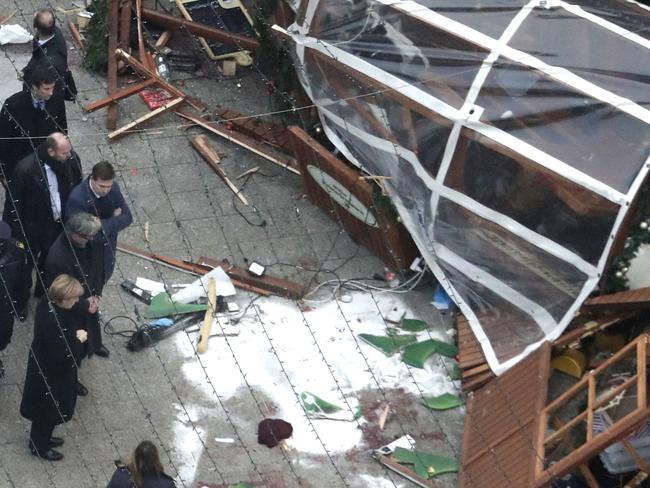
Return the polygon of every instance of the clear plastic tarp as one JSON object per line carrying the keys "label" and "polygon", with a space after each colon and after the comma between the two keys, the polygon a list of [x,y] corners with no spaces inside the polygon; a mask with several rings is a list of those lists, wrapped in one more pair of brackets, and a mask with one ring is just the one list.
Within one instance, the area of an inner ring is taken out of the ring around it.
{"label": "clear plastic tarp", "polygon": [[545,341],[557,339],[599,280],[619,228],[649,168],[650,145],[650,8],[630,0],[560,1],[495,0],[491,1],[302,0],[296,22],[290,28],[298,74],[306,91],[317,106],[326,135],[349,160],[371,174],[385,177],[385,185],[399,213],[434,273],[469,320],[492,369],[499,375]]}

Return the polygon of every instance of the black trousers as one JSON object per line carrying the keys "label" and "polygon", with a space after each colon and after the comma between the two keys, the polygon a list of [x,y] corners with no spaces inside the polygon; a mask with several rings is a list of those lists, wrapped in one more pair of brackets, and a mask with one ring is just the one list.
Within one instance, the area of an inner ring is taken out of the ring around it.
{"label": "black trousers", "polygon": [[52,222],[43,226],[42,233],[37,237],[31,238],[27,236],[31,249],[31,253],[27,251],[27,263],[24,269],[18,288],[16,300],[16,309],[19,311],[25,309],[29,301],[31,289],[33,284],[32,275],[32,271],[35,266],[37,270],[35,292],[35,296],[41,296],[44,292],[43,288],[45,263],[49,249],[62,230],[62,224],[59,222]]}
{"label": "black trousers", "polygon": [[32,424],[30,432],[30,445],[31,449],[41,456],[50,448],[50,439],[56,425],[36,420],[31,423]]}

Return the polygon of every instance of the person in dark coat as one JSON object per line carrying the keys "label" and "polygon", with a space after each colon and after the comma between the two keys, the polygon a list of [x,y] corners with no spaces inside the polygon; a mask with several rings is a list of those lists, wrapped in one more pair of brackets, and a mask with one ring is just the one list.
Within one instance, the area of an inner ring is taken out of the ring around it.
{"label": "person in dark coat", "polygon": [[[62,274],[70,275],[79,281],[84,289],[84,293],[73,309],[79,316],[78,322],[88,334],[88,340],[77,359],[79,367],[85,355],[91,356],[102,346],[101,333],[98,317],[99,297],[97,292],[101,284],[101,277],[99,272],[102,268],[101,258],[88,243],[101,230],[101,223],[96,216],[86,213],[77,213],[66,221],[65,228],[66,232],[61,233],[49,250],[45,263],[44,275],[46,287],[49,287],[56,277]],[[77,385],[77,392],[80,397],[88,394],[88,389],[78,380]]]}
{"label": "person in dark coat", "polygon": [[[8,181],[8,195],[5,201],[4,220],[10,224],[14,235],[25,243],[29,264],[23,276],[17,298],[17,310],[22,321],[26,318],[28,301],[32,283],[32,269],[36,261],[38,271],[42,274],[48,249],[62,230],[63,212],[72,189],[81,181],[82,173],[79,157],[72,149],[68,137],[61,133],[53,133],[32,153],[19,162],[12,176]],[[35,295],[40,296],[43,291],[41,280],[37,275]]]}
{"label": "person in dark coat", "polygon": [[68,66],[68,50],[66,41],[61,30],[56,24],[56,19],[52,10],[48,8],[42,8],[35,13],[33,24],[35,32],[33,40],[33,50],[30,62],[44,62],[52,70],[56,77],[56,83],[55,90],[60,93],[65,100],[74,100],[77,93],[76,85]]}
{"label": "person in dark coat", "polygon": [[120,460],[115,463],[117,468],[107,486],[107,488],[175,488],[176,485],[171,477],[165,473],[159,458],[158,451],[155,445],[149,441],[143,441],[136,448],[130,461],[124,465]]}
{"label": "person in dark coat", "polygon": [[79,329],[74,323],[74,314],[69,313],[83,293],[83,288],[77,280],[67,275],[59,275],[47,291],[51,301],[44,296],[37,306],[34,327],[34,336],[29,352],[27,369],[20,410],[22,416],[32,421],[30,436],[30,449],[33,455],[52,461],[63,459],[63,454],[53,449],[63,444],[64,440],[52,435],[56,425],[67,422],[73,417],[77,396],[75,387],[77,379],[76,351],[87,338],[85,331]]}
{"label": "person in dark coat", "polygon": [[[133,221],[131,212],[125,200],[115,179],[115,173],[111,163],[103,161],[94,166],[90,176],[84,180],[72,190],[66,206],[66,219],[77,213],[83,212],[93,214],[100,219],[102,228],[92,241],[93,252],[97,252],[101,259],[101,285],[97,291],[100,297],[104,286],[111,277],[115,267],[116,251],[118,233],[128,227]],[[109,351],[102,346],[94,352],[100,357],[108,357]]]}
{"label": "person in dark coat", "polygon": [[55,93],[55,87],[56,77],[44,63],[32,62],[24,69],[24,82],[26,86],[19,92],[12,95],[6,99],[0,113],[0,170],[0,177],[4,180],[9,179],[18,161],[33,153],[38,146],[51,134],[55,132],[67,133],[67,122],[64,99],[59,93]]}
{"label": "person in dark coat", "polygon": [[[19,280],[24,271],[25,263],[25,254],[24,247],[22,243],[11,238],[11,228],[6,222],[0,222],[0,351],[4,350],[10,343],[13,333],[14,318],[16,313],[15,302]],[[0,360],[0,379],[4,376],[5,372],[2,360]]]}

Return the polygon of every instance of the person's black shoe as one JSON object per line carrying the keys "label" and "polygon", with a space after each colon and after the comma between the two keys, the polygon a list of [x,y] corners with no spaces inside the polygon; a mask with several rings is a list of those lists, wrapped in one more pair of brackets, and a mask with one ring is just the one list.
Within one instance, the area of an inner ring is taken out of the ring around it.
{"label": "person's black shoe", "polygon": [[77,381],[76,386],[76,392],[78,396],[87,396],[88,394],[88,390],[81,382]]}
{"label": "person's black shoe", "polygon": [[104,346],[103,345],[97,349],[94,353],[98,356],[104,358],[108,358],[110,354],[109,350]]}
{"label": "person's black shoe", "polygon": [[0,378],[4,377],[5,373],[4,365],[1,359],[0,362]]}
{"label": "person's black shoe", "polygon": [[63,454],[55,450],[50,448],[45,451],[40,453],[34,448],[30,448],[32,455],[51,461],[58,461],[64,458]]}
{"label": "person's black shoe", "polygon": [[49,441],[49,446],[50,448],[59,447],[63,445],[64,443],[64,439],[59,437],[53,436],[52,436]]}
{"label": "person's black shoe", "polygon": [[28,309],[29,308],[25,307],[18,310],[17,311],[17,317],[20,322],[25,322],[28,316]]}

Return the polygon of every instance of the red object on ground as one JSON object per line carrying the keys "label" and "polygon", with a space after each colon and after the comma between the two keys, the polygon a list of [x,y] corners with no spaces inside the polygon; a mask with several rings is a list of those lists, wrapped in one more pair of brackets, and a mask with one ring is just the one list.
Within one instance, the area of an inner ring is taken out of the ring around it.
{"label": "red object on ground", "polygon": [[163,106],[175,98],[175,96],[162,88],[150,87],[151,88],[146,88],[139,92],[140,96],[147,105],[150,110],[154,110]]}

